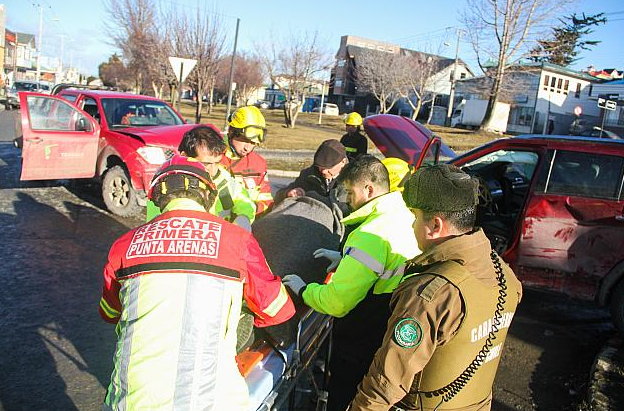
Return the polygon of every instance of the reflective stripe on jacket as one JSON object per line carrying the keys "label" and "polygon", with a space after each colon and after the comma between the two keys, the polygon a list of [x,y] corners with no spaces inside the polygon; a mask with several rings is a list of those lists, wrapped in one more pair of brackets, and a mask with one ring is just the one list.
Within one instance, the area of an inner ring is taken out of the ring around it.
{"label": "reflective stripe on jacket", "polygon": [[256,204],[256,215],[263,213],[273,204],[273,198],[271,194],[271,189],[267,173],[267,164],[265,159],[254,151],[243,157],[239,157],[228,148],[222,159],[221,163],[234,177],[238,181],[247,189],[249,196]]}
{"label": "reflective stripe on jacket", "polygon": [[280,279],[272,274],[258,244],[250,233],[206,212],[196,203],[187,199],[177,199],[168,204],[176,208],[122,236],[112,246],[104,273],[103,295],[100,304],[100,314],[106,321],[117,324],[118,339],[114,357],[114,367],[105,401],[105,409],[124,410],[138,409],[193,410],[244,410],[248,391],[235,363],[236,333],[243,297],[255,316],[254,324],[261,327],[282,323],[294,314],[294,307]]}
{"label": "reflective stripe on jacket", "polygon": [[414,257],[420,253],[412,227],[414,216],[407,208],[399,192],[391,192],[375,198],[342,220],[345,225],[361,224],[348,236],[344,246],[343,256],[329,284],[308,284],[302,295],[305,303],[317,311],[337,317],[343,317],[365,298],[371,288],[374,294],[391,293],[399,284],[403,275],[406,260]]}

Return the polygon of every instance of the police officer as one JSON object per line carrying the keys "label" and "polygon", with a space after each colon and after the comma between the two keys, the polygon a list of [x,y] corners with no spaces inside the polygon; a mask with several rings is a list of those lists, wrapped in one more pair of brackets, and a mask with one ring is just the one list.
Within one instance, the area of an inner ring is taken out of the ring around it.
{"label": "police officer", "polygon": [[415,215],[414,232],[423,253],[409,262],[402,282],[393,293],[391,305],[392,312],[383,341],[350,406],[349,411],[398,409],[409,410],[490,410],[492,400],[492,387],[508,329],[522,294],[521,285],[512,271],[491,248],[489,241],[481,229],[475,227],[478,181],[454,166],[444,164],[422,167],[410,178],[404,192],[405,201]]}
{"label": "police officer", "polygon": [[347,133],[343,135],[340,141],[346,148],[347,155],[350,162],[359,156],[367,153],[367,141],[365,136],[360,133],[361,128],[363,121],[361,115],[356,112],[350,112],[345,118],[345,125]]}
{"label": "police officer", "polygon": [[[209,211],[212,215],[217,215],[250,231],[255,217],[256,208],[246,189],[230,175],[220,163],[226,149],[226,145],[222,137],[212,126],[202,125],[193,128],[185,133],[178,148],[181,155],[194,158],[204,165],[219,193]],[[154,205],[153,201],[148,201],[147,212],[147,222],[160,214],[160,210]]]}
{"label": "police officer", "polygon": [[[304,303],[319,312],[338,317],[334,323],[332,355],[330,361],[330,373],[328,411],[344,410],[354,396],[357,385],[366,372],[376,350],[381,343],[389,315],[389,302],[391,294],[402,278],[405,261],[420,253],[411,227],[414,218],[407,208],[399,192],[389,192],[388,172],[381,161],[370,155],[363,155],[346,165],[339,177],[338,184],[343,184],[347,194],[347,201],[354,211],[341,221],[347,226],[357,226],[346,238],[341,254],[337,252],[339,261],[335,272],[327,284],[306,283],[296,275],[283,276],[284,283],[303,299]],[[321,248],[314,255],[332,257]]]}
{"label": "police officer", "polygon": [[267,174],[267,164],[265,159],[253,150],[264,141],[266,136],[266,122],[260,110],[254,106],[244,106],[234,111],[228,121],[229,127],[227,140],[228,148],[222,160],[224,166],[247,190],[251,198],[256,204],[256,216],[266,212],[273,203],[271,188]]}
{"label": "police officer", "polygon": [[145,409],[208,410],[248,410],[248,392],[235,361],[238,322],[243,298],[255,316],[255,326],[262,327],[282,323],[294,315],[294,306],[280,279],[272,274],[258,244],[249,232],[207,212],[217,192],[203,165],[194,159],[176,156],[164,164],[153,180],[148,195],[164,213],[122,236],[112,246],[104,272],[104,284],[98,312],[105,321],[117,324],[118,339],[114,357],[114,367],[103,410]]}

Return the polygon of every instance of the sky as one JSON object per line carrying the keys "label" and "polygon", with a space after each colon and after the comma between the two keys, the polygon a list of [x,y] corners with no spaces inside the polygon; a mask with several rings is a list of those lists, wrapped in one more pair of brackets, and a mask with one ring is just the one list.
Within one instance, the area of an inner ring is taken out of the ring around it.
{"label": "sky", "polygon": [[[283,38],[305,32],[310,33],[318,32],[323,45],[332,55],[338,50],[341,36],[347,34],[394,43],[414,50],[434,52],[449,57],[454,57],[461,12],[467,8],[467,0],[439,0],[435,2],[428,0],[384,0],[337,1],[317,0],[308,2],[287,0],[269,0],[261,1],[241,0],[234,2],[223,0],[154,0],[176,10],[191,12],[198,7],[221,16],[224,30],[228,31],[230,48],[233,44],[236,19],[240,17],[239,50],[253,52],[262,43],[274,38]],[[12,0],[5,3],[7,29],[38,35],[39,29],[39,4],[43,12],[43,55],[59,58],[63,42],[63,62],[79,68],[83,73],[97,75],[97,66],[117,50],[107,35],[105,24],[108,17],[102,0]],[[586,38],[602,42],[590,51],[583,51],[579,60],[570,67],[579,70],[591,65],[600,68],[613,68],[624,69],[624,0],[576,0],[575,4],[560,12],[562,17],[573,12],[591,14],[606,13],[609,21],[606,25],[594,28],[595,32]],[[475,56],[469,43],[464,39],[460,40],[459,57],[468,63],[475,73],[479,74]]]}

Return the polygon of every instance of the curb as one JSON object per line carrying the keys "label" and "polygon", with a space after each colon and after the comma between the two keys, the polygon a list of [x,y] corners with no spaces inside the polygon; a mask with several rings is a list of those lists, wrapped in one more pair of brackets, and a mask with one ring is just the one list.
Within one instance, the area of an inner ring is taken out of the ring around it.
{"label": "curb", "polygon": [[298,177],[300,172],[296,171],[290,171],[280,170],[268,169],[267,172],[268,175],[278,177],[294,178]]}
{"label": "curb", "polygon": [[592,411],[624,410],[624,391],[622,388],[624,385],[624,345],[622,341],[617,335],[608,340],[597,356],[590,372],[590,382],[588,392],[588,401]]}

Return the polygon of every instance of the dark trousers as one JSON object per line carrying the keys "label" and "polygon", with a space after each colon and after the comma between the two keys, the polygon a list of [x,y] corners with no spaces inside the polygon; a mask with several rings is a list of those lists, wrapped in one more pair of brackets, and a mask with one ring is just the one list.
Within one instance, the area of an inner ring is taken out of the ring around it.
{"label": "dark trousers", "polygon": [[332,353],[329,364],[330,376],[328,390],[328,402],[327,411],[344,411],[356,394],[358,385],[366,374],[377,350],[380,346],[387,327],[387,322],[390,314],[389,305],[391,294],[377,295],[370,293],[365,299],[345,317],[334,320],[333,340]]}

